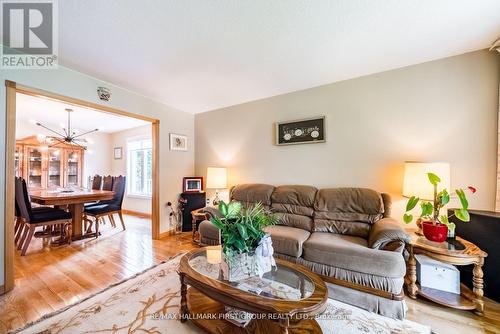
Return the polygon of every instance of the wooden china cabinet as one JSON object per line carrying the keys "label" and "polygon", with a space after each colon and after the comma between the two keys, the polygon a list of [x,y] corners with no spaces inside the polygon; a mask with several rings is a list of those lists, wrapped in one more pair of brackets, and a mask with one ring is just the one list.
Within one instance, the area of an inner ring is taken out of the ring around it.
{"label": "wooden china cabinet", "polygon": [[82,187],[84,151],[84,147],[63,143],[55,145],[50,147],[38,141],[37,136],[31,136],[16,141],[15,162],[15,175],[23,177],[26,181],[29,188],[39,188],[78,187]]}

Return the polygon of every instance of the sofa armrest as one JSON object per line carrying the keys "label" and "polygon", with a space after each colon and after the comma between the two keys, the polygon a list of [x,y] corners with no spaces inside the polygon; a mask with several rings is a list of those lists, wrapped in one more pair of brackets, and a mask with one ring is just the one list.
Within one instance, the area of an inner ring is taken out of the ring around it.
{"label": "sofa armrest", "polygon": [[206,207],[202,209],[203,213],[207,214],[209,217],[210,218],[214,217],[218,218],[222,218],[223,217],[222,213],[217,209],[219,208],[210,207]]}
{"label": "sofa armrest", "polygon": [[410,236],[404,232],[403,228],[399,222],[391,218],[383,218],[372,225],[369,235],[368,242],[368,247],[375,249],[387,250],[400,251],[402,252],[403,248],[406,243],[410,242]]}

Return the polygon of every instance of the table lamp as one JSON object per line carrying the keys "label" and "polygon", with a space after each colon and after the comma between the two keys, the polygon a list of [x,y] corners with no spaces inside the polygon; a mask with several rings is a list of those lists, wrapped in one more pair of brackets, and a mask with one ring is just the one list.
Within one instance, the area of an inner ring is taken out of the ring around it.
{"label": "table lamp", "polygon": [[449,163],[437,162],[405,162],[403,190],[403,196],[406,197],[416,196],[422,200],[427,200],[432,201],[434,198],[434,189],[428,178],[427,173],[435,173],[441,180],[438,186],[438,192],[444,189],[449,189],[450,185],[450,167]]}
{"label": "table lamp", "polygon": [[226,168],[220,167],[207,167],[207,183],[206,187],[209,189],[216,189],[215,196],[213,203],[214,206],[218,206],[220,200],[218,190],[227,188],[227,172]]}

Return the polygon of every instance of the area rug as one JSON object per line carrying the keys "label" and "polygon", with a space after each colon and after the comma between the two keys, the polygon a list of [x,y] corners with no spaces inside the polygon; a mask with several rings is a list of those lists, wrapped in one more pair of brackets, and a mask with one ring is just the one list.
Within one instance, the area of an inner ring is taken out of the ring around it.
{"label": "area rug", "polygon": [[[178,334],[203,333],[190,322],[182,323],[178,320],[180,297],[180,285],[177,271],[181,254],[134,277],[108,288],[103,291],[67,308],[45,316],[39,320],[13,332],[14,333],[66,334],[87,333],[172,333]],[[329,299],[327,308],[318,321],[324,333],[329,334],[339,333],[350,334],[361,333],[365,334],[402,333],[415,334],[432,333],[429,327],[406,320],[400,321],[380,316],[340,302]]]}

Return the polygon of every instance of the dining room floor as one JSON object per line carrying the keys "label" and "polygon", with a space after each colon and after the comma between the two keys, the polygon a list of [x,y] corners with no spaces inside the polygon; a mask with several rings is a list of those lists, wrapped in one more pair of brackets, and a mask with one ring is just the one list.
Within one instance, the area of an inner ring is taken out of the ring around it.
{"label": "dining room floor", "polygon": [[[88,239],[74,242],[69,246],[62,246],[57,248],[43,247],[41,240],[34,241],[30,247],[26,256],[22,257],[16,251],[15,260],[15,288],[7,294],[0,296],[0,334],[22,326],[43,316],[101,291],[110,285],[121,281],[155,265],[181,252],[199,247],[192,242],[190,232],[165,237],[160,240],[151,240],[151,220],[125,214],[126,230],[111,227],[109,223],[102,226],[102,236],[97,239]],[[449,309],[419,298],[415,300],[405,298],[409,308],[407,319],[420,323],[430,325],[435,333],[498,333],[500,326],[500,304],[486,298],[485,305],[485,317],[480,317],[470,312]]]}

